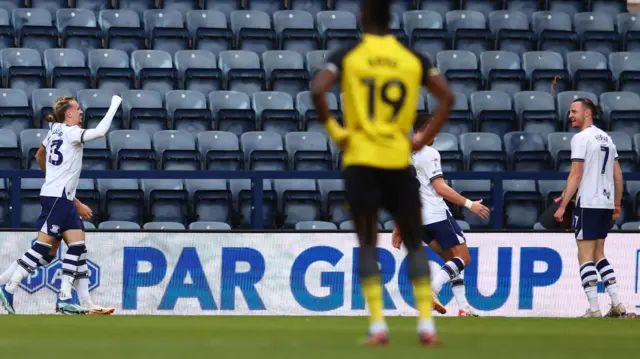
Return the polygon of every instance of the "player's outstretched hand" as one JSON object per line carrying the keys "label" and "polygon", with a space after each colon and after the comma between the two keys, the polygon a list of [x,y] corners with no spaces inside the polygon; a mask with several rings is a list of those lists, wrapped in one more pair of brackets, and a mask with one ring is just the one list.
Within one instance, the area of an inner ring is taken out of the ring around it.
{"label": "player's outstretched hand", "polygon": [[114,106],[119,107],[122,101],[122,98],[120,96],[114,95],[113,94],[111,102],[111,106]]}
{"label": "player's outstretched hand", "polygon": [[392,235],[392,244],[394,248],[399,249],[400,249],[402,244],[402,239],[399,230],[396,228],[394,228]]}
{"label": "player's outstretched hand", "polygon": [[483,219],[485,219],[489,218],[490,214],[490,212],[489,208],[483,205],[482,204],[483,200],[481,199],[482,200],[474,201],[472,203],[472,207],[471,205],[470,211]]}
{"label": "player's outstretched hand", "polygon": [[556,212],[555,211],[554,217],[557,222],[562,222],[566,208],[560,207],[559,207]]}
{"label": "player's outstretched hand", "polygon": [[79,202],[76,206],[79,215],[82,219],[87,220],[91,219],[93,215],[91,208]]}
{"label": "player's outstretched hand", "polygon": [[621,207],[619,206],[615,206],[614,208],[613,215],[612,217],[613,221],[617,221],[621,216]]}

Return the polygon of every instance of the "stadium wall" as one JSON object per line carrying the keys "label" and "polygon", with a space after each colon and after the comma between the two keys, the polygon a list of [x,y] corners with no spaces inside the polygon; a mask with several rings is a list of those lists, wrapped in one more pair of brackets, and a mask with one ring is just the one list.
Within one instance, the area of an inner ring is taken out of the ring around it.
{"label": "stadium wall", "polygon": [[[92,297],[99,303],[116,306],[117,314],[140,315],[250,315],[357,316],[366,314],[356,272],[357,250],[354,235],[350,233],[192,233],[145,232],[115,233],[96,232],[88,234]],[[483,316],[549,317],[572,317],[580,315],[587,305],[578,274],[577,249],[571,233],[468,233],[472,262],[465,272],[468,302]],[[383,233],[380,239],[380,261],[385,287],[386,315],[415,315],[411,286],[406,276],[405,252],[391,248],[389,233]],[[608,258],[615,267],[624,302],[631,311],[639,307],[640,237],[636,234],[615,233],[610,235],[607,245]],[[15,300],[18,311],[25,314],[51,314],[60,282],[62,248],[56,260],[24,280]],[[33,232],[0,232],[0,266],[4,268],[21,255],[35,238]],[[447,284],[440,296],[452,315],[457,312],[451,291]],[[609,300],[600,283],[601,306],[604,311]],[[440,259],[431,252],[432,268],[441,265]]]}

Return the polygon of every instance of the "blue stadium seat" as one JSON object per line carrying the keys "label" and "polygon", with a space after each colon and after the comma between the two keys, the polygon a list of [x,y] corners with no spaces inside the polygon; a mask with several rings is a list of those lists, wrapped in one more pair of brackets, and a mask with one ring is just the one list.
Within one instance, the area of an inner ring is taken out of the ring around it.
{"label": "blue stadium seat", "polygon": [[329,146],[328,147],[327,137],[322,134],[313,132],[292,132],[284,135],[285,143],[285,148],[289,155],[290,168],[296,170],[333,170],[333,161]]}
{"label": "blue stadium seat", "polygon": [[261,11],[246,10],[235,11],[230,14],[230,25],[235,37],[237,49],[255,52],[260,56],[263,52],[275,49],[277,44],[276,34],[271,27],[271,20],[269,15]]}
{"label": "blue stadium seat", "polygon": [[168,131],[158,131],[153,136],[152,141],[158,163],[157,167],[163,170],[186,171],[195,171],[200,170],[200,166],[199,153],[196,149],[195,139],[193,134],[185,131],[180,131],[170,130]]}
{"label": "blue stadium seat", "polygon": [[282,137],[278,134],[273,132],[266,132],[256,131],[254,132],[248,132],[241,135],[240,140],[241,147],[245,155],[246,169],[253,170],[288,170],[288,154],[284,149]]}
{"label": "blue stadium seat", "polygon": [[551,92],[557,93],[562,91],[571,90],[569,73],[564,69],[564,61],[561,55],[557,53],[549,51],[535,51],[523,53],[523,67],[526,73],[530,83],[530,90],[552,93]]}
{"label": "blue stadium seat", "polygon": [[243,133],[255,130],[256,128],[255,112],[251,108],[250,98],[246,93],[233,91],[215,91],[210,93],[208,97],[209,107],[213,114],[215,121],[214,129],[222,131],[227,131],[239,136]]}
{"label": "blue stadium seat", "polygon": [[137,50],[132,52],[131,57],[131,66],[135,73],[138,83],[138,87],[142,90],[152,90],[161,93],[165,93],[177,87],[177,72],[173,67],[172,58],[170,54],[164,51],[158,50]]}
{"label": "blue stadium seat", "polygon": [[49,123],[45,121],[45,116],[53,112],[53,105],[58,98],[65,96],[73,96],[73,92],[63,89],[59,89],[39,88],[32,91],[32,109],[36,122],[36,126],[45,129],[49,129]]}
{"label": "blue stadium seat", "polygon": [[[452,180],[451,183],[452,188],[459,192],[462,195],[473,200],[483,200],[483,204],[491,209],[492,205],[492,200],[491,193],[492,185],[490,180]],[[465,208],[462,208],[462,215],[465,221],[469,224],[471,229],[479,229],[488,228],[491,221],[491,217],[485,220],[475,215]]]}
{"label": "blue stadium seat", "polygon": [[14,39],[15,33],[14,28],[11,24],[9,12],[8,12],[0,7],[0,44],[3,48],[8,47],[14,47],[15,43]]}
{"label": "blue stadium seat", "polygon": [[[238,228],[251,228],[253,211],[252,206],[252,198],[251,181],[247,179],[241,179],[237,180],[230,180],[230,186],[234,203],[234,207],[239,216],[239,221]],[[272,180],[265,179],[263,182],[263,211],[262,216],[264,228],[271,229],[275,229],[277,216],[277,197],[274,189]]]}
{"label": "blue stadium seat", "polygon": [[320,48],[320,38],[314,26],[314,17],[308,12],[296,10],[288,10],[286,11],[279,11],[273,14],[273,18],[274,28],[278,37],[280,49],[294,51],[302,55]]}
{"label": "blue stadium seat", "polygon": [[542,197],[542,199],[546,206],[550,205],[554,200],[560,197],[564,189],[565,189],[566,181],[562,180],[539,180],[538,183],[539,192]]}
{"label": "blue stadium seat", "polygon": [[311,51],[305,54],[306,60],[306,68],[309,73],[312,77],[314,76],[321,70],[325,67],[327,59],[329,55],[329,51],[325,50],[318,50],[314,51]]}
{"label": "blue stadium seat", "polygon": [[474,92],[482,89],[481,73],[478,66],[478,59],[474,53],[464,50],[439,51],[436,56],[436,63],[441,72],[449,81],[450,89],[455,92],[459,92],[464,93],[468,97]]}
{"label": "blue stadium seat", "polygon": [[130,62],[129,57],[125,51],[113,49],[97,49],[89,51],[88,58],[88,65],[93,79],[93,83],[95,88],[116,93],[120,93],[134,87],[135,83],[135,75],[133,71],[129,66]]}
{"label": "blue stadium seat", "polygon": [[617,28],[622,40],[622,46],[624,51],[638,51],[640,48],[640,20],[637,13],[628,13],[624,12],[616,15],[617,22]]}
{"label": "blue stadium seat", "polygon": [[276,12],[285,8],[285,0],[246,0],[247,7],[252,10],[256,10],[265,12],[269,14],[272,14]]}
{"label": "blue stadium seat", "polygon": [[75,6],[76,8],[89,10],[97,14],[101,11],[111,9],[114,7],[110,1],[98,0],[75,0]]}
{"label": "blue stadium seat", "polygon": [[21,181],[20,204],[21,217],[20,222],[21,228],[36,228],[36,223],[41,211],[39,196],[41,188],[44,183],[44,178],[23,178]]}
{"label": "blue stadium seat", "polygon": [[478,11],[468,10],[454,10],[447,13],[445,18],[447,31],[453,34],[453,48],[460,49],[464,49],[473,53],[477,56],[482,52],[492,49],[492,34],[486,27],[486,19],[484,15]]}
{"label": "blue stadium seat", "polygon": [[95,225],[91,222],[89,222],[85,220],[84,222],[83,220],[83,225],[85,230],[94,230],[96,229]]}
{"label": "blue stadium seat", "polygon": [[449,0],[418,0],[417,4],[419,9],[424,10],[429,10],[434,11],[438,13],[444,17],[446,13],[457,8],[457,4]]}
{"label": "blue stadium seat", "polygon": [[489,13],[489,29],[495,36],[495,46],[497,50],[508,51],[515,53],[519,56],[526,52],[535,50],[535,38],[533,33],[530,29],[529,22],[530,15],[524,13],[517,10],[500,10]]}
{"label": "blue stadium seat", "polygon": [[90,208],[93,212],[93,216],[91,220],[96,220],[101,217],[100,208],[100,194],[96,186],[95,179],[81,178],[79,181],[75,197]]}
{"label": "blue stadium seat", "polygon": [[162,222],[175,222],[184,224],[186,220],[188,207],[188,194],[181,179],[141,179],[141,188],[144,192],[145,196],[145,207],[147,215],[145,222],[153,221]]}
{"label": "blue stadium seat", "polygon": [[136,12],[138,16],[142,17],[144,12],[147,10],[156,8],[153,0],[118,0],[118,4],[120,9],[124,9]]}
{"label": "blue stadium seat", "polygon": [[293,99],[288,93],[280,92],[258,92],[253,94],[252,99],[252,106],[255,111],[258,122],[256,127],[261,131],[275,132],[282,136],[290,132],[299,131],[299,126],[298,113],[294,109]]}
{"label": "blue stadium seat", "polygon": [[5,10],[10,13],[13,10],[24,6],[24,0],[1,0],[0,3],[0,8]]}
{"label": "blue stadium seat", "polygon": [[579,50],[580,45],[577,34],[572,29],[572,15],[562,12],[540,11],[532,14],[532,28],[535,34],[538,38],[538,49],[542,51],[551,51],[559,53],[563,58],[569,52]]}
{"label": "blue stadium seat", "polygon": [[85,143],[83,149],[83,155],[82,170],[108,170],[112,169],[111,151],[108,148],[106,138],[104,137],[99,139]]}
{"label": "blue stadium seat", "polygon": [[478,91],[470,95],[470,107],[477,124],[476,127],[479,132],[490,132],[496,134],[501,137],[508,132],[514,131],[519,128],[514,112],[510,95],[504,92],[498,91]]}
{"label": "blue stadium seat", "polygon": [[495,91],[502,91],[512,95],[523,90],[526,79],[526,73],[522,70],[519,56],[516,53],[504,51],[487,51],[480,54],[480,65],[485,83],[485,89]]}
{"label": "blue stadium seat", "polygon": [[[324,127],[320,121],[311,98],[309,91],[299,93],[296,97],[296,108],[301,116],[303,123],[302,130],[308,131],[325,133]],[[337,98],[332,93],[327,93],[325,97],[326,97],[330,111],[334,115],[339,114]]]}
{"label": "blue stadium seat", "polygon": [[99,224],[98,229],[101,230],[119,230],[124,231],[139,230],[142,228],[137,223],[126,221],[106,221]]}
{"label": "blue stadium seat", "polygon": [[327,2],[323,0],[289,0],[289,8],[296,10],[304,11],[309,13],[314,16],[318,13],[322,11],[328,10]]}
{"label": "blue stadium seat", "polygon": [[204,0],[205,9],[210,10],[214,10],[219,11],[223,13],[228,16],[234,11],[243,9],[242,1],[238,0]]}
{"label": "blue stadium seat", "polygon": [[628,91],[638,93],[640,93],[640,53],[630,52],[619,52],[617,53],[613,53],[609,55],[609,66],[613,74],[613,78],[616,83],[616,91]]}
{"label": "blue stadium seat", "polygon": [[504,139],[505,149],[511,164],[510,168],[514,171],[525,172],[535,172],[548,171],[553,169],[550,153],[546,150],[546,145],[544,139],[540,134],[527,132],[512,132],[505,134]]}
{"label": "blue stadium seat", "polygon": [[16,89],[0,89],[0,129],[5,129],[13,131],[17,137],[22,130],[30,128],[33,123],[33,113],[29,104],[29,100],[24,92],[24,91]]}
{"label": "blue stadium seat", "polygon": [[544,10],[544,2],[537,0],[510,0],[506,2],[506,9],[513,11],[518,11],[526,14],[529,19],[531,18],[533,13],[537,11],[541,11]]}
{"label": "blue stadium seat", "polygon": [[523,91],[514,95],[514,105],[516,113],[520,120],[522,128],[524,131],[541,135],[545,142],[549,133],[553,133],[559,129],[559,122],[557,118],[557,113],[553,96],[549,92],[533,91]]}
{"label": "blue stadium seat", "polygon": [[[95,128],[107,112],[111,104],[113,93],[107,90],[99,90],[90,89],[78,91],[76,98],[83,111],[83,128]],[[122,110],[119,109],[113,119],[110,129],[112,130],[124,128],[123,121]]]}
{"label": "blue stadium seat", "polygon": [[19,47],[34,49],[40,51],[44,51],[45,49],[57,47],[58,41],[58,34],[57,30],[53,25],[52,15],[47,10],[43,9],[18,8],[13,10],[12,16],[12,20],[18,40]]}
{"label": "blue stadium seat", "polygon": [[266,89],[266,81],[265,74],[260,65],[260,59],[256,53],[248,51],[222,51],[219,55],[219,67],[225,75],[227,85],[226,86],[227,90],[243,92],[250,96],[254,93]]}
{"label": "blue stadium seat", "polygon": [[233,214],[232,207],[232,197],[231,192],[226,179],[187,179],[185,182],[185,188],[189,194],[189,201],[191,205],[189,210],[197,221],[231,223]]}
{"label": "blue stadium seat", "polygon": [[[556,106],[558,113],[558,118],[560,123],[563,128],[570,132],[576,132],[579,130],[571,128],[568,117],[569,113],[570,106],[572,102],[580,98],[588,98],[593,101],[594,104],[598,104],[599,101],[597,96],[591,92],[577,91],[567,91],[559,93],[556,97]],[[594,118],[594,124],[599,127],[602,127],[599,118]]]}
{"label": "blue stadium seat", "polygon": [[357,42],[359,38],[359,33],[357,27],[357,22],[356,18],[352,13],[340,11],[323,11],[316,14],[316,27],[322,39],[324,49],[331,50],[349,45]]}
{"label": "blue stadium seat", "polygon": [[600,102],[602,113],[602,121],[609,130],[624,132],[631,134],[640,133],[640,95],[632,92],[608,92],[600,95]]}
{"label": "blue stadium seat", "polygon": [[335,10],[349,12],[353,14],[354,16],[358,17],[360,14],[360,1],[358,0],[334,0],[333,2]]}
{"label": "blue stadium seat", "polygon": [[205,170],[223,170],[234,171],[244,169],[244,154],[240,149],[239,141],[237,135],[229,132],[217,131],[200,132],[197,136],[198,150],[200,154]]}
{"label": "blue stadium seat", "polygon": [[211,52],[216,55],[223,51],[231,49],[233,45],[233,35],[231,31],[227,26],[227,19],[224,13],[212,10],[195,10],[187,12],[187,28],[192,37],[193,49],[206,50]]}
{"label": "blue stadium seat", "polygon": [[80,90],[86,89],[91,87],[91,74],[89,69],[86,65],[85,56],[80,50],[72,49],[63,49],[49,49],[44,51],[44,64],[47,71],[48,83],[48,87],[55,88],[60,88],[69,90],[75,93]]}
{"label": "blue stadium seat", "polygon": [[163,222],[149,222],[144,224],[143,226],[143,230],[159,231],[168,230],[178,231],[182,231],[186,229],[184,225],[185,224],[173,222],[167,222],[161,221]]}
{"label": "blue stadium seat", "polygon": [[616,147],[619,159],[619,163],[623,172],[634,172],[636,168],[636,165],[638,158],[636,151],[634,151],[633,146],[632,138],[630,134],[625,132],[607,132]]}
{"label": "blue stadium seat", "polygon": [[548,10],[554,12],[562,12],[567,14],[572,17],[577,13],[587,11],[587,2],[582,0],[550,0],[546,2]]}
{"label": "blue stadium seat", "polygon": [[444,173],[464,171],[464,162],[462,153],[459,148],[458,138],[456,136],[449,133],[440,132],[436,137],[432,146],[435,149],[440,153],[441,159],[441,167]]}
{"label": "blue stadium seat", "polygon": [[467,170],[472,171],[489,172],[504,171],[507,167],[507,163],[506,156],[502,149],[502,140],[498,135],[491,133],[482,133],[476,132],[474,133],[468,133],[460,135],[460,148],[464,156]]}
{"label": "blue stadium seat", "polygon": [[303,221],[295,224],[295,229],[301,231],[337,231],[338,229],[334,223],[321,221]]}
{"label": "blue stadium seat", "polygon": [[438,52],[450,49],[450,42],[444,29],[444,24],[442,15],[436,12],[428,10],[415,10],[403,13],[403,20],[404,30],[409,37],[411,46],[416,51],[425,54],[429,54],[433,59]]}
{"label": "blue stadium seat", "polygon": [[538,220],[541,213],[542,204],[540,195],[534,180],[505,180],[503,183],[503,206],[505,219],[504,224],[505,228],[512,229],[531,229]]}
{"label": "blue stadium seat", "polygon": [[589,91],[599,96],[602,93],[612,90],[612,75],[608,68],[607,60],[601,53],[588,51],[588,52],[569,52],[566,59],[567,69],[573,81],[573,89],[576,91]]}
{"label": "blue stadium seat", "polygon": [[61,37],[63,47],[75,49],[83,52],[85,57],[90,50],[102,48],[102,31],[97,27],[97,23],[95,15],[93,11],[85,9],[59,9],[56,13],[56,20],[58,31]]}
{"label": "blue stadium seat", "polygon": [[46,71],[43,66],[40,53],[36,50],[28,48],[5,48],[0,51],[0,65],[2,69],[3,81],[9,88],[23,90],[29,98],[34,89],[46,87]]}
{"label": "blue stadium seat", "polygon": [[[445,124],[441,131],[453,134],[457,136],[463,133],[471,132],[473,128],[472,114],[469,108],[469,102],[467,97],[464,93],[458,92],[454,92],[455,101],[451,111],[449,114],[449,120]],[[430,92],[427,96],[427,104],[428,112],[433,113],[435,110],[439,101]]]}
{"label": "blue stadium seat", "polygon": [[179,90],[170,91],[165,94],[165,104],[166,110],[170,123],[170,127],[176,130],[185,131],[194,136],[203,131],[211,130],[213,122],[210,110],[207,109],[207,103],[205,95],[199,91]]}
{"label": "blue stadium seat", "polygon": [[581,49],[584,51],[592,51],[599,52],[606,56],[613,52],[620,51],[621,49],[619,35],[615,30],[613,18],[611,15],[605,13],[587,12],[582,13],[577,13],[574,18],[575,28],[581,39]]}
{"label": "blue stadium seat", "polygon": [[[0,129],[0,168],[15,169],[21,169],[21,152],[18,146],[18,137],[11,129]],[[4,179],[0,184],[4,185]],[[0,190],[4,190],[6,188],[1,188]],[[3,218],[0,214],[0,219]]]}
{"label": "blue stadium seat", "polygon": [[108,135],[108,140],[109,148],[116,163],[116,169],[127,170],[150,170],[154,169],[155,158],[155,154],[152,150],[151,144],[151,140],[148,134],[143,131],[133,130],[117,130],[111,131]]}
{"label": "blue stadium seat", "polygon": [[167,114],[163,104],[163,99],[159,92],[144,90],[128,90],[122,93],[122,109],[125,122],[130,129],[135,130],[140,130],[146,133],[150,138],[155,132],[168,129],[167,118]]}
{"label": "blue stadium seat", "polygon": [[182,82],[182,88],[186,90],[198,91],[205,95],[209,94],[210,92],[222,89],[222,73],[217,67],[217,63],[215,55],[209,51],[201,50],[182,50],[177,52],[174,57],[176,70],[177,70],[179,82]]}
{"label": "blue stadium seat", "polygon": [[[144,193],[140,188],[138,179],[97,179],[97,187],[100,193],[101,203],[101,212],[103,216],[100,221],[125,221],[132,222],[137,224],[141,223],[144,205]],[[98,229],[103,229],[101,223]]]}
{"label": "blue stadium seat", "polygon": [[344,181],[340,179],[330,179],[328,180],[318,180],[317,182],[318,188],[321,194],[322,206],[324,212],[329,221],[337,225],[350,219],[350,216],[344,205],[345,199]]}
{"label": "blue stadium seat", "polygon": [[198,221],[190,224],[188,228],[189,230],[210,231],[228,231],[232,229],[230,225],[226,223],[218,222],[202,221]]}
{"label": "blue stadium seat", "polygon": [[292,180],[274,180],[274,187],[278,197],[279,206],[279,211],[283,216],[283,224],[284,228],[294,228],[297,222],[319,220],[321,215],[321,196],[314,180],[302,179],[296,179]]}
{"label": "blue stadium seat", "polygon": [[188,49],[190,37],[188,30],[183,27],[183,22],[182,15],[176,11],[168,11],[164,9],[162,10],[148,10],[144,12],[143,18],[146,35],[151,49],[156,50],[165,51],[172,57],[178,51]]}
{"label": "blue stadium seat", "polygon": [[486,16],[488,16],[492,12],[504,9],[503,8],[503,2],[490,0],[466,0],[463,2],[463,9],[467,10],[471,10],[479,12]]}
{"label": "blue stadium seat", "polygon": [[268,51],[262,54],[262,62],[268,82],[268,88],[273,91],[278,91],[287,93],[293,98],[300,92],[308,90],[310,77],[308,72],[304,68],[304,61],[302,55],[293,51]]}
{"label": "blue stadium seat", "polygon": [[162,0],[162,8],[167,11],[174,11],[184,15],[189,11],[199,9],[201,6],[201,2],[198,0]]}
{"label": "blue stadium seat", "polygon": [[105,37],[105,47],[112,49],[116,49],[124,51],[129,55],[136,50],[142,50],[146,48],[145,41],[145,31],[141,26],[140,17],[135,11],[121,8],[117,10],[103,10],[99,12],[98,23],[102,30]]}
{"label": "blue stadium seat", "polygon": [[57,10],[67,8],[67,1],[63,0],[30,0],[29,3],[32,8],[44,9],[49,12],[52,17],[55,17]]}
{"label": "blue stadium seat", "polygon": [[628,222],[623,224],[620,229],[623,231],[639,231],[640,229],[640,222],[636,221],[634,222]]}
{"label": "blue stadium seat", "polygon": [[562,172],[569,172],[571,167],[571,140],[574,134],[570,132],[558,132],[556,133],[552,133],[548,135],[548,145],[549,151],[555,162],[555,170]]}
{"label": "blue stadium seat", "polygon": [[623,13],[627,11],[626,4],[626,0],[591,0],[591,10],[595,13],[603,13],[613,17],[620,13]]}

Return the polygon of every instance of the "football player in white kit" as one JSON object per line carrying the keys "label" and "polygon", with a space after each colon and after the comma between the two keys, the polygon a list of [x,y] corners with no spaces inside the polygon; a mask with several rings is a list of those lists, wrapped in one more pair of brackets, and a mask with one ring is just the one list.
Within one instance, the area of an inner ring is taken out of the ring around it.
{"label": "football player in white kit", "polygon": [[599,273],[612,302],[607,317],[617,317],[626,314],[625,308],[619,297],[619,290],[613,268],[606,258],[604,250],[606,237],[614,221],[620,217],[623,186],[622,172],[619,165],[616,147],[607,133],[593,125],[593,118],[598,115],[599,107],[588,99],[582,98],[574,101],[570,107],[569,117],[572,127],[581,130],[571,139],[571,153],[572,165],[561,203],[554,216],[557,221],[562,221],[568,203],[577,191],[577,198],[574,216],[575,237],[577,241],[581,281],[590,305],[583,317],[602,317],[598,303],[597,282]]}
{"label": "football player in white kit", "polygon": [[65,314],[87,314],[91,308],[86,308],[73,303],[72,292],[74,281],[78,279],[78,292],[80,299],[90,306],[92,305],[88,292],[88,273],[84,226],[74,202],[82,166],[83,150],[84,143],[104,137],[109,129],[122,100],[119,96],[113,95],[109,110],[96,128],[86,130],[82,128],[82,110],[74,97],[64,97],[57,99],[53,107],[53,113],[45,118],[50,124],[50,130],[38,151],[36,158],[46,158],[45,182],[40,193],[42,211],[37,223],[39,230],[37,240],[31,248],[17,262],[16,268],[7,284],[0,287],[0,300],[8,313],[14,314],[13,297],[20,282],[50,256],[50,251],[63,238],[69,247],[63,259],[63,270],[56,310]]}
{"label": "football player in white kit", "polygon": [[[435,274],[432,280],[432,286],[434,293],[434,309],[443,314],[447,313],[446,309],[437,299],[439,292],[445,283],[451,282],[453,293],[459,308],[458,316],[476,316],[466,300],[462,271],[470,262],[470,256],[463,231],[451,214],[444,199],[460,206],[465,206],[473,213],[484,219],[489,218],[490,210],[482,204],[482,200],[472,201],[464,197],[449,186],[444,180],[441,165],[441,157],[439,152],[431,146],[433,141],[419,151],[414,153],[412,157],[412,163],[416,171],[416,176],[420,183],[420,193],[422,205],[422,217],[424,233],[424,241],[440,256],[446,261],[445,265]],[[416,133],[424,131],[428,125],[429,116],[419,116],[413,126]],[[400,248],[402,242],[399,230],[395,227],[392,235],[394,247]]]}

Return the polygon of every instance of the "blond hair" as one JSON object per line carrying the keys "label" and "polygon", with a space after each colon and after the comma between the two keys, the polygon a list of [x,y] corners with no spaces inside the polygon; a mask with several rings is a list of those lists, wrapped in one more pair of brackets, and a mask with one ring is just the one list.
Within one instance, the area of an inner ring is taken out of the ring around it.
{"label": "blond hair", "polygon": [[63,123],[65,120],[65,114],[67,110],[71,106],[71,102],[76,100],[71,96],[64,96],[59,98],[55,102],[53,106],[53,112],[45,117],[45,121],[52,123]]}

